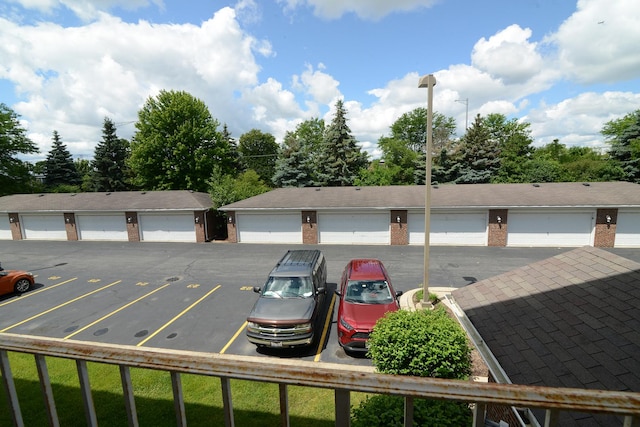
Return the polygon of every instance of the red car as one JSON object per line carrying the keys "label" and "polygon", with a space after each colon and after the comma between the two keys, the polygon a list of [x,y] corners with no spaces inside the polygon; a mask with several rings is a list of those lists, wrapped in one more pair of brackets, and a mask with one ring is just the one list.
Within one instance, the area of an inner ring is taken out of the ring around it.
{"label": "red car", "polygon": [[0,264],[0,295],[6,294],[14,292],[20,294],[29,290],[34,284],[34,278],[33,274],[25,271],[17,270],[3,270]]}
{"label": "red car", "polygon": [[346,351],[367,352],[366,342],[377,320],[384,316],[388,312],[399,310],[398,296],[402,295],[402,291],[394,291],[389,276],[382,262],[376,259],[354,259],[349,262],[344,270],[339,289],[335,292],[340,298],[338,313],[338,337],[339,343]]}

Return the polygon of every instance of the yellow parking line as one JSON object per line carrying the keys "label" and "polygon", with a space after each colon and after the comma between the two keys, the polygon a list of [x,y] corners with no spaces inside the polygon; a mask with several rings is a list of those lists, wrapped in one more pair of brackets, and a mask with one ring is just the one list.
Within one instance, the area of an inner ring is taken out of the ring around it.
{"label": "yellow parking line", "polygon": [[321,337],[319,341],[318,346],[317,352],[314,358],[314,362],[318,362],[320,359],[320,357],[323,347],[328,331],[330,325],[333,317],[333,307],[335,303],[336,295],[335,292],[332,297],[328,311],[326,317],[325,323]]}
{"label": "yellow parking line", "polygon": [[221,287],[221,285],[217,285],[217,286],[202,297],[196,301],[180,313],[168,322],[155,332],[145,339],[140,342],[135,346],[141,346],[156,335],[169,326],[175,321],[183,315],[190,310],[207,297]]}
{"label": "yellow parking line", "polygon": [[23,294],[18,298],[10,300],[1,304],[0,303],[0,307],[3,306],[7,305],[14,302],[20,301],[31,296],[35,295],[48,290],[53,289],[57,287],[75,280],[77,280],[77,277],[76,277],[51,286],[48,286],[44,288],[37,291],[34,291]]}
{"label": "yellow parking line", "polygon": [[62,339],[68,339],[81,332],[110,317],[115,314],[136,303],[145,298],[166,287],[170,285],[168,283],[140,297],[135,300],[128,303],[114,311],[100,318],[89,324],[84,327],[77,330]]}
{"label": "yellow parking line", "polygon": [[221,354],[225,353],[225,352],[228,348],[242,332],[246,327],[248,323],[246,320],[243,324],[233,336],[230,340],[222,349],[219,353]]}
{"label": "yellow parking line", "polygon": [[40,313],[22,321],[12,325],[4,329],[0,330],[0,333],[5,332],[10,329],[28,322],[49,313],[81,299],[91,295],[105,289],[117,284],[121,282],[121,280],[117,281],[103,287],[88,293],[66,302],[50,309]]}

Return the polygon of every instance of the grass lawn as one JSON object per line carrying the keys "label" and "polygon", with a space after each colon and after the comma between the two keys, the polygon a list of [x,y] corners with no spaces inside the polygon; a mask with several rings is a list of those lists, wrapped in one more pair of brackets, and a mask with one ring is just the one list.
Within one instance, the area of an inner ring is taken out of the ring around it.
{"label": "grass lawn", "polygon": [[[131,370],[131,375],[140,426],[160,427],[176,425],[170,374],[166,372],[135,368]],[[280,426],[278,384],[239,380],[231,380],[231,386],[235,421],[236,425],[269,426]],[[190,425],[202,425],[218,426],[224,424],[220,380],[216,377],[182,374],[182,383],[187,421]],[[127,420],[118,366],[89,362],[88,367],[93,398],[99,424],[105,426],[127,426]],[[47,357],[47,364],[59,419],[61,426],[86,426],[84,411],[75,362],[71,360]],[[43,398],[39,383],[34,356],[9,352],[10,361],[25,426],[48,425]],[[334,390],[295,386],[289,386],[289,412],[292,426],[334,426]],[[0,426],[8,426],[12,424],[7,397],[4,388],[0,388]],[[365,398],[366,393],[351,393],[351,405],[356,405]]]}

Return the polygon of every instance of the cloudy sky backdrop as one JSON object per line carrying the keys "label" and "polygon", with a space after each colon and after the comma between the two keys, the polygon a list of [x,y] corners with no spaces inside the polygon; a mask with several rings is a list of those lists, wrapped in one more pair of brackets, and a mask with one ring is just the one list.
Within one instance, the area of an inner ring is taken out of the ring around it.
{"label": "cloudy sky backdrop", "polygon": [[435,74],[434,110],[457,119],[457,137],[464,133],[467,111],[470,123],[476,114],[498,113],[530,122],[536,147],[558,139],[562,144],[603,147],[602,124],[640,108],[640,0],[239,0],[235,2],[207,0],[1,0],[0,5],[0,100],[17,112],[42,153],[27,160],[41,160],[51,148],[51,132],[56,129],[75,158],[90,159],[100,138],[104,116],[114,120],[120,137],[131,138],[139,108],[161,90],[183,90],[204,101],[215,118],[226,124],[235,138],[254,128],[273,134],[278,141],[301,121],[316,117],[331,121],[336,98],[344,99],[350,127],[363,148],[377,158],[376,142],[400,115],[426,103],[426,89],[417,88],[420,75]]}

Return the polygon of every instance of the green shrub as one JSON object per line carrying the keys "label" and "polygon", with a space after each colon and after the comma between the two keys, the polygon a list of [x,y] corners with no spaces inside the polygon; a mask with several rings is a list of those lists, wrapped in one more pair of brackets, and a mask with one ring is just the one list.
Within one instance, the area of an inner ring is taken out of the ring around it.
{"label": "green shrub", "polygon": [[405,310],[389,313],[377,322],[369,338],[369,354],[376,369],[382,373],[455,379],[467,379],[471,372],[471,353],[466,334],[456,321],[449,317],[444,309],[441,307],[434,310],[422,310],[411,312]]}
{"label": "green shrub", "polygon": [[[404,399],[398,396],[384,395],[376,395],[363,401],[356,407],[352,408],[351,427],[402,427],[404,423]],[[465,403],[448,401],[414,399],[414,426],[458,427],[471,425],[473,419],[471,411]]]}
{"label": "green shrub", "polygon": [[[411,312],[405,310],[389,313],[377,322],[369,338],[369,355],[378,372],[390,374],[434,377],[452,379],[467,379],[471,372],[471,353],[466,334],[456,321],[449,317],[443,307],[432,310],[423,310]],[[404,400],[401,396],[377,395],[365,400],[351,410],[351,425],[355,427],[402,426],[404,421]],[[456,427],[472,425],[472,413],[467,404],[462,402],[414,399],[414,425],[420,426]]]}

